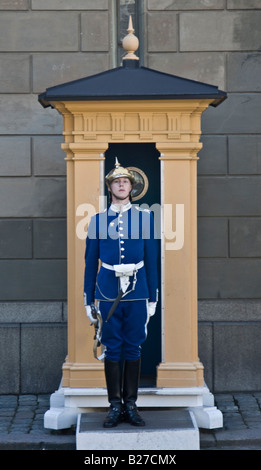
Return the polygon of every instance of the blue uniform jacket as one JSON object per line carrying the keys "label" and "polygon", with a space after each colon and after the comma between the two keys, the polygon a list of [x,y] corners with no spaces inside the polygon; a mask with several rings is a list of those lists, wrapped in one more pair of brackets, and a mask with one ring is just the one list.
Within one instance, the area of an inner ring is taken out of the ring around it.
{"label": "blue uniform jacket", "polygon": [[92,217],[89,226],[86,242],[84,288],[84,292],[86,296],[87,305],[90,305],[95,300],[114,301],[118,295],[120,287],[119,282],[119,278],[115,277],[115,272],[107,269],[101,266],[98,273],[99,260],[110,265],[125,263],[133,263],[137,264],[143,260],[145,265],[137,271],[137,281],[134,291],[129,292],[132,286],[133,277],[130,277],[130,285],[122,301],[147,299],[151,302],[157,301],[158,284],[157,265],[158,243],[155,232],[153,214],[148,210],[141,209],[128,203],[124,207],[123,212],[117,212],[117,206],[112,204],[109,209]]}

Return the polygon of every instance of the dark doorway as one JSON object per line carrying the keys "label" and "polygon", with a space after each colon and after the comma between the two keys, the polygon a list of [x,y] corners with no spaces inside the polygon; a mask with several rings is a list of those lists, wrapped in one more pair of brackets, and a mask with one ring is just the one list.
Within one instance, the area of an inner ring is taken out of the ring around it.
{"label": "dark doorway", "polygon": [[[109,147],[105,154],[105,175],[114,167],[116,156],[123,167],[134,167],[144,172],[148,179],[148,188],[146,194],[139,199],[133,202],[133,204],[146,204],[150,207],[154,204],[160,204],[160,168],[159,153],[154,144],[146,143],[147,144],[129,143],[125,144],[113,143]],[[155,314],[150,320],[148,327],[148,335],[146,341],[142,346],[141,379],[140,386],[155,386],[156,382],[156,367],[161,361],[161,309],[160,286],[160,240],[158,240],[159,246],[158,268],[159,286],[159,300],[157,306],[157,310]]]}

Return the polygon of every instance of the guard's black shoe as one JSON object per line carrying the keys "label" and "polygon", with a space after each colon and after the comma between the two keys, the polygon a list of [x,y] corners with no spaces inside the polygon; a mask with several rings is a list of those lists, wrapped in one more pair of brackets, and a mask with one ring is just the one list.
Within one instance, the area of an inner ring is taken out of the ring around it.
{"label": "guard's black shoe", "polygon": [[108,394],[108,400],[110,404],[110,409],[108,414],[103,424],[105,428],[111,428],[117,426],[123,419],[123,407],[121,397],[121,371],[120,362],[116,361],[111,361],[105,358],[105,374],[107,386]]}
{"label": "guard's black shoe", "polygon": [[139,414],[137,408],[135,404],[126,404],[125,406],[124,415],[125,421],[130,423],[131,425],[136,426],[145,426],[145,422],[144,421]]}
{"label": "guard's black shoe", "polygon": [[111,405],[110,408],[109,412],[103,424],[104,427],[106,428],[110,428],[115,427],[120,423],[123,421],[123,416],[122,407],[116,406]]}

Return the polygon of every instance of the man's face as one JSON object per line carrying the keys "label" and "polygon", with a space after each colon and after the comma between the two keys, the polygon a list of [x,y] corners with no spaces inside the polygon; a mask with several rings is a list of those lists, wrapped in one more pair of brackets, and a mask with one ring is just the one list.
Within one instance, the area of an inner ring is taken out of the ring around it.
{"label": "man's face", "polygon": [[131,183],[129,179],[124,177],[123,177],[113,180],[110,186],[112,195],[112,202],[118,203],[116,202],[120,201],[123,201],[129,199],[129,195],[132,189],[132,187]]}

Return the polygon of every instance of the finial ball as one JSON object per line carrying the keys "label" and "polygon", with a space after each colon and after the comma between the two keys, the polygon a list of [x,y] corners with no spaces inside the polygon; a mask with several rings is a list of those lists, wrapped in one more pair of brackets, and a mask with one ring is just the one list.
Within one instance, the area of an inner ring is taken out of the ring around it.
{"label": "finial ball", "polygon": [[139,45],[139,41],[137,37],[136,36],[132,34],[128,34],[123,40],[122,43],[123,47],[128,53],[130,52],[134,52],[138,49]]}

